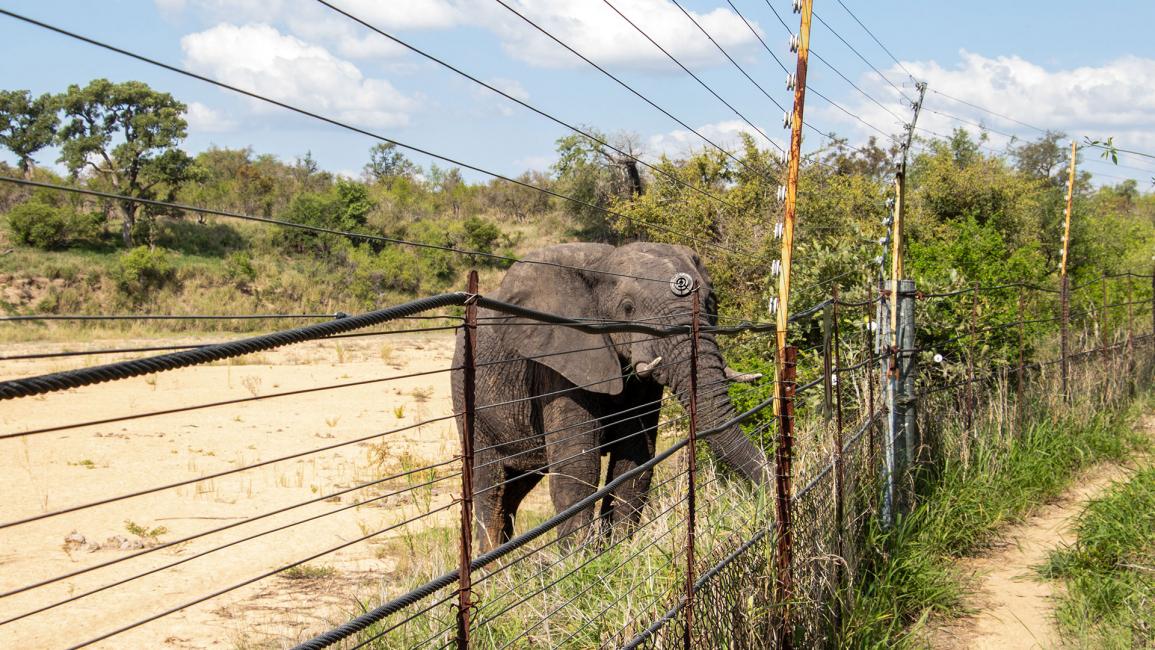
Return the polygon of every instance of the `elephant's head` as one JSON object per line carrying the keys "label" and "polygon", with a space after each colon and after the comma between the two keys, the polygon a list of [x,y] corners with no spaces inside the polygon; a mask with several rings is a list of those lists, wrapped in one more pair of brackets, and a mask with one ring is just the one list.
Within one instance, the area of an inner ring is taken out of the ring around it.
{"label": "elephant's head", "polygon": [[[619,247],[589,243],[556,245],[536,251],[524,258],[543,264],[515,264],[508,272],[496,297],[500,300],[572,318],[635,321],[656,325],[690,325],[693,299],[683,277],[681,287],[671,282],[678,274],[685,274],[699,293],[702,326],[716,324],[717,303],[707,273],[696,253],[687,247],[652,243],[634,243]],[[687,334],[662,337],[639,333],[592,334],[561,326],[511,326],[512,345],[522,357],[532,357],[586,390],[609,395],[621,394],[629,381],[652,381],[669,387],[685,405],[689,397],[691,340]],[[730,419],[736,414],[724,389],[729,381],[748,381],[758,376],[741,375],[726,367],[712,333],[701,334],[698,360],[699,426],[704,429]],[[766,481],[769,475],[765,454],[748,440],[736,425],[705,439],[716,457],[757,484]]]}

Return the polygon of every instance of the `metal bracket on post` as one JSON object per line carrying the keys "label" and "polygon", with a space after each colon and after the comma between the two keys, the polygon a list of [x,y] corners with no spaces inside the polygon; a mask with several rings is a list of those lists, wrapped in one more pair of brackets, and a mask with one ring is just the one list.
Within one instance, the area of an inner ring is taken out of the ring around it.
{"label": "metal bracket on post", "polygon": [[688,480],[685,595],[686,599],[683,641],[684,649],[689,650],[693,647],[693,634],[695,563],[696,521],[696,446],[698,423],[697,415],[698,387],[698,362],[700,331],[700,291],[696,287],[692,294],[689,420],[689,429],[687,451],[687,468]]}
{"label": "metal bracket on post", "polygon": [[776,502],[777,526],[776,531],[777,573],[775,601],[780,609],[777,634],[779,648],[792,648],[792,620],[790,604],[793,597],[792,508],[792,457],[797,348],[788,345],[779,365],[777,391],[779,406],[779,434],[775,454],[776,476]]}
{"label": "metal bracket on post", "polygon": [[[462,418],[461,444],[462,450],[460,550],[456,645],[459,650],[469,649],[470,619],[472,604],[472,585],[471,576],[472,554],[473,477],[476,402],[476,376],[477,310],[476,299],[466,302],[464,341],[463,392],[465,399],[465,406]],[[468,277],[468,294],[475,297],[478,293],[478,275],[476,270],[471,270]]]}

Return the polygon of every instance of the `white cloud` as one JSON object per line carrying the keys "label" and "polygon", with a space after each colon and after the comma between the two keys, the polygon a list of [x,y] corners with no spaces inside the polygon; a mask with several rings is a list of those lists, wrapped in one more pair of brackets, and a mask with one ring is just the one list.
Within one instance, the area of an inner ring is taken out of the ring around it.
{"label": "white cloud", "polygon": [[[511,4],[522,14],[586,56],[601,64],[649,70],[674,70],[677,66],[604,3],[591,0],[514,0]],[[667,0],[617,0],[613,5],[669,52],[688,66],[716,65],[725,61],[722,55],[675,4]],[[477,10],[472,18],[487,25],[499,35],[507,54],[535,66],[548,67],[571,67],[585,65],[575,56],[505,9],[495,5],[491,8]],[[726,9],[718,8],[703,14],[689,12],[697,22],[734,56],[741,54],[741,49],[755,42],[755,37],[736,14]]]}
{"label": "white cloud", "polygon": [[522,84],[516,80],[504,78],[495,78],[488,80],[488,83],[512,97],[519,100],[528,102],[529,98],[529,94]]}
{"label": "white cloud", "polygon": [[186,12],[195,12],[213,21],[238,21],[269,20],[285,11],[286,0],[154,0],[159,10],[167,14],[174,15]]}
{"label": "white cloud", "polygon": [[347,12],[381,28],[406,29],[442,29],[458,25],[466,19],[465,13],[455,4],[446,0],[346,0],[333,3]]}
{"label": "white cloud", "polygon": [[237,127],[236,121],[219,111],[199,102],[194,101],[189,103],[186,117],[190,130],[194,132],[217,133],[232,131]]}
{"label": "white cloud", "polygon": [[326,15],[320,14],[320,5],[311,5],[303,11],[290,13],[286,18],[288,29],[296,35],[308,41],[330,43],[342,55],[350,58],[367,59],[393,58],[403,55],[406,51],[403,47],[375,32],[371,32],[347,19],[331,13]]}
{"label": "white cloud", "polygon": [[[341,0],[334,5],[382,31],[447,29],[467,25],[479,26],[495,32],[507,54],[535,66],[554,68],[586,65],[499,4],[474,0]],[[161,12],[171,16],[191,14],[209,22],[258,22],[278,26],[306,40],[318,42],[348,58],[397,57],[405,49],[348,18],[309,0],[154,0]],[[644,70],[675,71],[676,65],[603,2],[592,0],[509,0],[512,7],[583,54],[603,65]],[[726,63],[723,56],[672,0],[615,0],[614,6],[687,66],[699,67]],[[689,12],[692,17],[735,57],[749,56],[745,49],[757,40],[738,14],[722,7],[703,13]],[[762,28],[751,22],[760,35]]]}
{"label": "white cloud", "polygon": [[[478,114],[484,114],[492,110],[505,117],[510,117],[518,114],[518,108],[510,100],[498,96],[489,90],[478,86],[472,91],[477,100],[476,105]],[[504,78],[490,78],[486,82],[491,86],[522,102],[528,102],[530,98],[529,92],[516,80]]]}
{"label": "white cloud", "polygon": [[[306,40],[324,43],[344,56],[352,58],[394,58],[406,52],[404,48],[335,11],[308,0],[154,0],[162,13],[172,16],[184,13],[193,13],[208,21],[233,23],[254,22],[285,26],[288,31]],[[412,29],[442,29],[458,25],[464,18],[460,11],[447,0],[413,0],[380,2],[376,0],[346,0],[334,5],[382,30]]]}
{"label": "white cloud", "polygon": [[[645,152],[654,157],[664,154],[672,158],[682,158],[705,149],[714,150],[713,146],[691,131],[679,129],[665,133],[653,135],[646,138]],[[729,120],[695,127],[695,131],[719,146],[733,153],[741,147],[740,133],[746,133],[752,135],[758,147],[776,149],[773,144],[743,121],[737,120]],[[781,147],[783,142],[776,142]]]}
{"label": "white cloud", "polygon": [[531,155],[520,158],[513,162],[513,168],[517,170],[547,172],[557,159],[556,154],[548,154],[546,155]]}
{"label": "white cloud", "polygon": [[285,34],[266,24],[235,25],[220,24],[207,30],[185,36],[180,40],[187,68],[268,97],[368,127],[394,127],[406,125],[419,102],[395,89],[386,79],[366,78],[354,64],[336,57],[324,48]]}
{"label": "white cloud", "polygon": [[[1096,67],[1090,66],[1050,71],[1019,56],[988,57],[962,50],[958,64],[948,67],[934,61],[903,63],[917,77],[930,83],[924,110],[918,125],[946,135],[959,125],[973,132],[979,130],[940,114],[945,113],[1029,140],[1039,137],[1040,133],[1013,121],[1019,121],[1046,129],[1066,132],[1074,138],[1115,136],[1116,143],[1124,142],[1136,148],[1155,148],[1155,59],[1127,56]],[[846,104],[849,109],[886,130],[897,130],[894,117],[859,95]],[[897,92],[873,73],[863,80],[864,88],[901,116],[909,115],[910,109],[899,105]],[[821,109],[822,119],[843,123],[856,133],[872,133],[848,117],[833,110]],[[998,112],[1015,120],[1004,119],[936,94],[935,90]],[[896,65],[885,73],[895,83],[907,77]],[[1003,148],[1009,138],[991,133],[992,146]],[[904,90],[909,94],[915,92],[909,83]]]}

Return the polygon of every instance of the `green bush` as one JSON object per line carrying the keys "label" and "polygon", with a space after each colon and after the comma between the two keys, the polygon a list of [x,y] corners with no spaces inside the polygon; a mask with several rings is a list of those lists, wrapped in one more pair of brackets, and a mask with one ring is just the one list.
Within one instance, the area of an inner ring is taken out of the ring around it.
{"label": "green bush", "polygon": [[159,289],[175,281],[176,272],[169,252],[162,248],[151,249],[146,246],[139,246],[120,254],[112,274],[118,288],[127,295],[140,297],[154,290]]}
{"label": "green bush", "polygon": [[239,251],[229,255],[226,259],[224,265],[227,278],[234,283],[238,285],[245,285],[252,282],[256,277],[256,272],[253,266],[253,262],[251,254],[246,251]]}
{"label": "green bush", "polygon": [[464,236],[462,243],[466,249],[487,253],[493,253],[495,246],[502,235],[502,231],[490,221],[477,217],[469,217],[463,222]]}
{"label": "green bush", "polygon": [[27,202],[14,207],[8,214],[8,228],[13,238],[17,243],[45,250],[61,248],[68,242],[72,214],[68,209],[37,202]]}

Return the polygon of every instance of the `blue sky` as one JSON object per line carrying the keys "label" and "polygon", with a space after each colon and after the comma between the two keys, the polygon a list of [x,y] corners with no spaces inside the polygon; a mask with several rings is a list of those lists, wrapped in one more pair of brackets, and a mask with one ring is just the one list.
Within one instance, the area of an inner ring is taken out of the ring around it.
{"label": "blue sky", "polygon": [[[311,0],[109,0],[98,2],[7,1],[1,7],[355,124],[376,133],[503,174],[545,168],[564,129],[394,45]],[[1155,152],[1155,46],[1147,33],[1155,20],[1155,3],[1147,1],[937,2],[843,0],[914,74],[929,81],[931,90],[920,125],[943,134],[958,125],[945,112],[1029,139],[1037,132],[951,101],[933,90],[970,100],[1034,125],[1098,137],[1112,136],[1123,147]],[[568,122],[631,136],[645,159],[706,146],[679,125],[540,35],[494,0],[333,0],[334,4]],[[309,150],[325,169],[357,174],[374,141],[43,30],[0,15],[0,59],[5,61],[2,87],[51,92],[101,76],[117,80],[140,79],[190,104],[188,149],[249,146],[291,160]],[[753,129],[679,69],[600,0],[507,0],[510,4],[717,143],[732,147],[739,131]],[[611,0],[612,4],[673,53],[764,133],[782,143],[781,112],[707,41],[671,0]],[[812,48],[887,108],[878,107],[815,59],[810,70],[810,86],[886,133],[898,132],[898,116],[908,115],[897,94],[823,25],[815,23]],[[784,106],[790,103],[782,71],[725,0],[679,0],[756,81]],[[834,0],[815,0],[816,12],[907,94],[913,83]],[[729,0],[792,70],[785,30],[771,12],[767,0]],[[807,106],[807,123],[858,142],[874,132],[811,94]],[[1087,169],[1102,174],[1101,183],[1132,176],[1147,183],[1155,173],[1155,161],[1125,157],[1120,168],[1109,168],[1088,154]],[[798,21],[787,0],[768,0],[795,30]],[[992,132],[988,145],[1001,150],[1008,139]],[[823,139],[809,132],[805,149],[821,147]],[[39,161],[50,165],[56,155],[45,151]],[[411,154],[423,166],[431,159]]]}

